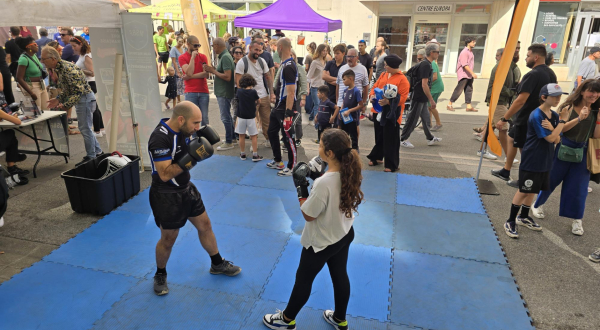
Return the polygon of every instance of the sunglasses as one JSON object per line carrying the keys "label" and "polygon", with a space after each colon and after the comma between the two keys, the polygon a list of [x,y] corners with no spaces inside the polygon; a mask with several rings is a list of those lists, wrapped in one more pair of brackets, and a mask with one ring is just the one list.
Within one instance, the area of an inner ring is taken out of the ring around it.
{"label": "sunglasses", "polygon": [[243,52],[239,52],[238,51],[234,52],[234,54],[243,54]]}
{"label": "sunglasses", "polygon": [[354,58],[358,56],[350,55],[346,55],[347,58]]}
{"label": "sunglasses", "polygon": [[70,34],[65,34],[61,33],[60,36],[62,37],[67,36]]}
{"label": "sunglasses", "polygon": [[198,48],[202,47],[201,46],[201,44],[193,44],[193,47]]}

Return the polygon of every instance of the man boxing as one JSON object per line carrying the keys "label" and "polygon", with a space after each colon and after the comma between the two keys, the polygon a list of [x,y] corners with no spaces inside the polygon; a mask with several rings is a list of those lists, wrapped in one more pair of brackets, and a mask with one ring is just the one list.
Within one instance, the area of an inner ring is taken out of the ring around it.
{"label": "man boxing", "polygon": [[[202,114],[198,106],[187,100],[174,106],[171,118],[162,119],[149,138],[148,148],[152,167],[152,182],[149,197],[156,224],[161,229],[161,237],[156,246],[156,253],[157,271],[154,277],[154,290],[157,295],[164,295],[168,293],[166,265],[179,232],[180,228],[184,226],[188,219],[196,227],[201,245],[208,253],[211,259],[210,273],[231,276],[239,275],[241,268],[222,258],[219,253],[215,236],[208,216],[200,194],[194,184],[190,182],[190,175],[189,170],[199,162],[212,156],[214,151],[212,146],[220,140],[219,136],[209,126],[199,127],[202,120]],[[190,140],[190,136],[196,131],[198,139]]]}

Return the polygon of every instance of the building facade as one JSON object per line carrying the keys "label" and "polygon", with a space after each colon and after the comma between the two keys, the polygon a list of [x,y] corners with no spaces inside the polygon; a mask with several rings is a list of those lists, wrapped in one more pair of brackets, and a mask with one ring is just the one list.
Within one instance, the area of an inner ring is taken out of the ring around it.
{"label": "building facade", "polygon": [[[284,31],[294,39],[300,34],[305,37],[306,43],[313,41],[318,44],[327,40],[333,44],[342,42],[356,46],[359,39],[367,40],[369,49],[374,46],[374,40],[379,36],[383,37],[390,47],[390,51],[397,54],[405,60],[403,70],[416,63],[416,52],[425,46],[427,41],[435,39],[442,44],[439,63],[442,74],[450,76],[455,75],[457,56],[464,47],[464,38],[468,36],[477,38],[477,44],[474,50],[475,60],[475,71],[480,77],[487,78],[495,64],[495,50],[503,47],[506,41],[515,1],[498,0],[494,1],[473,1],[469,0],[452,2],[432,1],[376,0],[306,0],[309,5],[320,14],[331,19],[342,19],[343,29],[326,34],[320,33]],[[528,46],[532,43],[544,43],[549,51],[554,53],[555,63],[552,67],[560,81],[572,80],[581,61],[590,47],[600,42],[600,2],[580,1],[559,1],[531,0],[519,38],[522,43],[520,66],[525,73],[528,69],[524,65]],[[302,46],[295,45],[300,57],[305,52]]]}

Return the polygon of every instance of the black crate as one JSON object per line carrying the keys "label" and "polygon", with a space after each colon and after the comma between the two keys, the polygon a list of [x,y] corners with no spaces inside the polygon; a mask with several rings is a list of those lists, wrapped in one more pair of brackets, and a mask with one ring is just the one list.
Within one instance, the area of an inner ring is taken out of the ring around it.
{"label": "black crate", "polygon": [[72,169],[61,174],[65,182],[72,209],[76,212],[81,213],[91,213],[101,215],[106,215],[133,196],[139,193],[140,189],[139,162],[139,156],[126,156],[132,161],[111,175],[103,179],[99,179],[105,173],[107,161],[103,162],[98,168],[98,164],[104,159],[110,156],[110,154],[105,154],[86,162]]}

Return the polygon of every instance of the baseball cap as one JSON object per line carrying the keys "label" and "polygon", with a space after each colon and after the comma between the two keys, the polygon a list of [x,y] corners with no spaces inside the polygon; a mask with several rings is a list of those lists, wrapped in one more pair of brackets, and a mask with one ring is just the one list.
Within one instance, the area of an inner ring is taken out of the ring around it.
{"label": "baseball cap", "polygon": [[553,96],[568,95],[568,93],[563,92],[561,88],[558,84],[552,83],[546,85],[541,88],[539,96]]}

